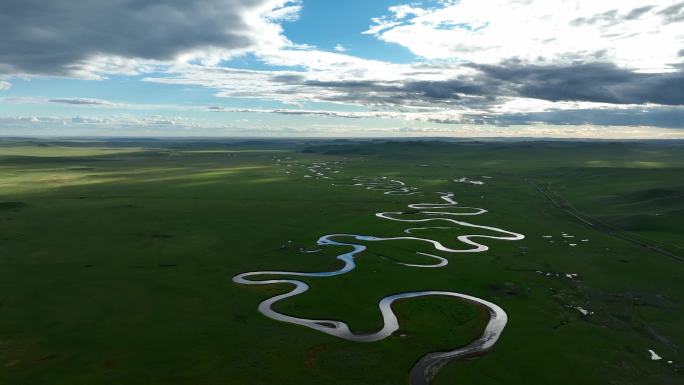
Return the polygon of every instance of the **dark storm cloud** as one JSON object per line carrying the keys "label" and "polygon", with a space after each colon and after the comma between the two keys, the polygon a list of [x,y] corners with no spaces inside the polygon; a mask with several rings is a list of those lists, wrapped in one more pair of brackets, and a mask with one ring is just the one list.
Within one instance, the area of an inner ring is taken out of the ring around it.
{"label": "dark storm cloud", "polygon": [[473,66],[481,71],[489,78],[504,82],[507,90],[511,95],[555,101],[580,101],[619,104],[643,104],[650,103],[666,105],[684,105],[684,72],[668,73],[639,73],[604,63],[593,63],[568,66],[482,66]]}
{"label": "dark storm cloud", "polygon": [[475,85],[456,80],[434,82],[420,81],[392,82],[394,83],[361,80],[363,81],[307,81],[302,84],[306,86],[324,88],[337,91],[342,93],[334,96],[322,96],[328,100],[342,102],[356,100],[368,105],[398,105],[422,103],[431,104],[456,100],[460,99],[458,93],[478,94],[480,90]]}
{"label": "dark storm cloud", "polygon": [[409,82],[403,87],[408,91],[416,92],[428,98],[437,99],[459,98],[458,94],[465,95],[475,95],[479,96],[488,95],[492,95],[492,91],[496,90],[496,85],[487,79],[481,78],[470,78],[472,79],[460,80],[434,81],[427,81]]}
{"label": "dark storm cloud", "polygon": [[637,104],[684,105],[684,72],[666,73],[639,73],[607,63],[597,63],[557,66],[525,65],[515,61],[494,65],[469,65],[480,73],[462,78],[440,81],[403,81],[390,83],[371,81],[304,81],[300,76],[287,76],[275,77],[271,80],[281,83],[328,89],[336,92],[320,97],[325,100],[366,104],[426,105],[453,104],[482,107],[496,102],[498,97],[520,97],[533,98],[556,102],[562,101],[607,103],[612,104]]}
{"label": "dark storm cloud", "polygon": [[97,54],[112,55],[130,58],[165,60],[171,59],[182,52],[199,48],[214,47],[237,49],[250,46],[254,39],[242,15],[244,11],[268,1],[263,0],[31,0],[1,0],[0,5],[0,73],[22,72],[40,74],[69,74],[71,65]]}
{"label": "dark storm cloud", "polygon": [[[302,77],[297,75],[273,76],[271,80],[278,83],[294,86],[299,86],[330,90],[333,93],[317,93],[317,98],[326,101],[378,106],[412,106],[423,107],[448,106],[456,102],[461,105],[468,105],[472,107],[477,107],[490,103],[492,98],[496,98],[498,81],[481,77],[477,78],[469,78],[440,81],[418,81],[384,82],[369,80],[337,81],[306,80]],[[490,101],[483,101],[484,97]],[[287,89],[284,93],[290,93]]]}

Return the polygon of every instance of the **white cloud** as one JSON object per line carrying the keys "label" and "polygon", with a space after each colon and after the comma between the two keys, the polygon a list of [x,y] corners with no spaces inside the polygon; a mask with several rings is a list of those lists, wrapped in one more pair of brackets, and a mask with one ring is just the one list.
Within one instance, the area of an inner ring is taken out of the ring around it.
{"label": "white cloud", "polygon": [[409,123],[402,125],[396,121],[364,123],[356,125],[340,123],[321,124],[320,120],[299,123],[292,126],[267,124],[243,119],[223,123],[178,117],[113,115],[104,117],[79,115],[70,117],[38,116],[28,116],[0,117],[0,128],[5,135],[94,136],[158,137],[163,136],[235,136],[250,137],[259,136],[270,137],[274,136],[337,137],[341,136],[362,137],[386,137],[390,136],[413,137],[478,137],[482,138],[521,137],[639,139],[684,139],[683,130],[644,126],[622,127],[614,127],[590,125],[568,125],[556,126],[545,124],[532,124],[512,126],[503,126],[472,124],[441,124],[426,122]]}
{"label": "white cloud", "polygon": [[299,14],[302,8],[301,0],[291,1],[287,3],[280,5],[280,4],[265,13],[265,18],[272,21],[279,22],[293,22],[299,20]]}
{"label": "white cloud", "polygon": [[420,16],[424,15],[427,11],[421,8],[408,5],[399,5],[395,6],[392,6],[387,9],[394,14],[394,18],[400,20],[404,19],[409,16]]}
{"label": "white cloud", "polygon": [[20,116],[0,117],[0,128],[4,125],[30,124],[38,125],[42,124],[47,125],[59,126],[72,125],[90,125],[110,127],[152,127],[175,126],[190,128],[199,126],[196,120],[180,117],[170,117],[157,115],[143,116],[124,115],[100,116],[83,116],[79,115],[70,117],[44,116]]}
{"label": "white cloud", "polygon": [[337,44],[333,49],[334,49],[334,51],[342,53],[347,52],[348,50],[346,47],[341,44]]}
{"label": "white cloud", "polygon": [[6,81],[0,81],[0,91],[7,90],[8,90],[12,87],[11,83],[10,83]]}
{"label": "white cloud", "polygon": [[381,40],[402,45],[417,55],[427,59],[446,59],[483,64],[494,64],[513,58],[528,62],[551,64],[566,64],[579,61],[595,61],[612,62],[624,67],[654,72],[672,71],[675,65],[682,62],[679,52],[684,43],[683,10],[676,7],[680,0],[560,0],[463,0],[459,1],[442,1],[440,7],[422,8],[406,5],[389,8],[390,15],[373,19],[371,27],[364,33],[375,35]]}

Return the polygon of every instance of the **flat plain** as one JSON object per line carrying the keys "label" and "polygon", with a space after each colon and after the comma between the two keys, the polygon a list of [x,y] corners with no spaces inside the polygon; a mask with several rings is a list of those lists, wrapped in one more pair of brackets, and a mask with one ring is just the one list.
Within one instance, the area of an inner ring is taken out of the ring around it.
{"label": "flat plain", "polygon": [[[327,234],[364,234],[379,237],[404,237],[410,225],[377,217],[380,212],[410,213],[408,204],[437,203],[449,191],[461,206],[487,209],[485,214],[458,219],[525,235],[522,241],[482,240],[489,250],[478,253],[444,253],[421,241],[365,242],[354,272],[325,278],[298,277],[310,286],[309,291],[276,303],[277,312],[304,318],[344,320],[355,333],[374,332],[384,326],[377,302],[391,294],[427,290],[441,290],[467,294],[495,303],[506,311],[509,321],[494,348],[484,356],[448,363],[433,380],[437,384],[621,384],[684,384],[684,143],[664,142],[286,140],[55,140],[5,139],[0,142],[0,383],[11,385],[152,385],[169,384],[386,385],[407,384],[409,370],[424,354],[464,346],[480,336],[488,315],[480,308],[449,297],[426,297],[397,301],[393,307],[401,327],[389,337],[372,343],[349,341],[298,325],[268,319],[256,309],[261,301],[292,289],[286,284],[243,286],[232,281],[237,274],[254,271],[334,271],[342,266],[336,256],[349,250],[342,246],[319,247],[315,241]],[[431,223],[429,227],[413,233],[457,249],[465,246],[455,238],[468,229]],[[414,189],[411,194],[389,194],[366,181],[394,180]],[[416,251],[448,258],[448,265],[437,268],[410,267],[404,264],[432,264],[436,260]]]}

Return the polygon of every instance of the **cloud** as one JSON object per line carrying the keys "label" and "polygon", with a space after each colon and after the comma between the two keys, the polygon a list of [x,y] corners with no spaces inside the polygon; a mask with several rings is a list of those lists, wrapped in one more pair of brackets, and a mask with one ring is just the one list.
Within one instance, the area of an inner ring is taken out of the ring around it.
{"label": "cloud", "polygon": [[172,68],[165,74],[145,77],[144,81],[168,84],[197,85],[217,89],[217,96],[226,97],[276,100],[289,104],[300,104],[304,102],[325,101],[363,105],[374,103],[373,98],[380,104],[388,104],[386,97],[393,96],[384,91],[389,91],[405,78],[411,78],[419,80],[441,79],[464,71],[473,72],[470,68],[451,69],[440,66],[431,68],[420,65],[408,65],[387,63],[375,60],[367,60],[347,55],[310,49],[290,49],[265,52],[259,57],[270,65],[285,67],[301,67],[301,70],[250,70],[193,65]]}
{"label": "cloud", "polygon": [[641,73],[619,68],[612,64],[604,63],[592,63],[567,66],[546,66],[507,64],[494,66],[486,65],[473,65],[484,73],[489,85],[499,83],[499,89],[517,96],[555,101],[580,101],[619,104],[639,104],[684,105],[684,73]]}
{"label": "cloud", "polygon": [[682,61],[678,54],[684,40],[684,29],[680,23],[684,20],[684,2],[676,0],[609,0],[597,1],[575,0],[463,0],[459,1],[441,1],[434,7],[402,5],[388,8],[389,14],[374,19],[366,34],[373,35],[386,42],[398,44],[427,59],[442,59],[483,64],[496,64],[514,57],[527,63],[565,65],[577,62],[607,61],[623,67],[656,71],[672,70]]}
{"label": "cloud", "polygon": [[564,109],[550,107],[545,110],[535,110],[527,111],[519,106],[509,110],[502,110],[496,113],[461,113],[451,110],[407,111],[340,111],[296,109],[262,109],[232,108],[220,106],[211,106],[207,109],[212,112],[269,114],[351,119],[384,119],[434,123],[452,125],[484,125],[497,126],[542,125],[547,124],[565,126],[571,125],[628,126],[654,127],[678,129],[684,129],[684,108],[676,107],[651,107],[647,109],[631,106],[624,108],[618,108],[607,106],[596,106],[588,108],[573,108],[570,104]]}
{"label": "cloud", "polygon": [[643,15],[657,7],[654,5],[646,5],[636,8],[635,8],[628,12],[624,17],[624,19],[629,20],[634,20],[639,18]]}
{"label": "cloud", "polygon": [[544,137],[567,138],[664,139],[684,139],[684,131],[664,128],[637,126],[624,127],[587,125],[574,125],[524,124],[519,121],[509,125],[504,124],[492,125],[473,123],[460,125],[423,123],[419,125],[403,125],[398,122],[392,122],[385,124],[320,124],[322,123],[271,126],[271,125],[252,124],[244,119],[234,123],[223,123],[209,122],[193,119],[171,118],[153,115],[141,117],[121,115],[114,115],[105,117],[81,116],[67,117],[33,116],[0,117],[0,128],[5,135],[25,136],[29,135],[70,136],[144,137],[177,136],[232,136],[253,137],[258,136],[271,137],[275,136],[334,137],[344,136],[363,137],[413,136],[418,137]]}
{"label": "cloud", "polygon": [[278,3],[274,6],[272,10],[265,16],[266,19],[275,22],[294,22],[298,20],[302,8],[301,1],[303,0],[290,0],[282,4]]}
{"label": "cloud", "polygon": [[[663,105],[684,105],[684,73],[641,73],[621,68],[609,63],[597,63],[570,65],[526,65],[515,62],[506,62],[498,65],[467,65],[472,71],[453,74],[453,78],[428,80],[432,72],[426,72],[428,78],[421,81],[419,76],[384,79],[373,78],[372,74],[358,73],[358,78],[353,80],[321,80],[317,73],[305,72],[253,73],[223,71],[229,77],[204,84],[219,87],[224,83],[228,86],[222,92],[223,96],[257,97],[262,96],[285,100],[294,96],[304,101],[323,101],[370,106],[409,107],[452,107],[485,108],[497,105],[509,98],[521,98],[538,99],[553,102],[569,101],[626,105],[652,104]],[[398,74],[410,72],[413,68],[402,67]],[[243,81],[250,84],[244,88],[237,86]],[[168,79],[157,79],[153,81],[171,81]],[[193,82],[189,79],[180,82]]]}
{"label": "cloud", "polygon": [[51,103],[63,104],[78,105],[105,106],[111,106],[114,104],[108,101],[99,99],[77,98],[57,98],[47,100]]}
{"label": "cloud", "polygon": [[[495,119],[480,119],[507,114],[530,114],[585,109],[593,111],[628,110],[638,111],[656,106],[684,106],[684,78],[680,44],[684,41],[684,34],[678,28],[662,27],[666,17],[679,14],[679,8],[670,0],[656,4],[643,0],[606,1],[599,4],[582,1],[495,0],[496,8],[511,12],[491,12],[492,5],[472,0],[442,1],[429,8],[416,3],[389,7],[390,14],[373,19],[374,26],[366,32],[388,42],[401,35],[410,40],[395,40],[420,55],[419,50],[437,43],[438,55],[421,55],[429,59],[443,59],[400,64],[364,59],[341,52],[325,52],[309,46],[293,46],[261,50],[254,55],[265,64],[294,70],[243,70],[197,65],[179,66],[162,76],[148,76],[146,81],[174,84],[191,84],[216,89],[219,97],[275,100],[294,105],[316,102],[361,106],[375,110],[369,117],[386,116],[429,121],[495,122]],[[309,111],[285,113],[327,116]],[[428,111],[432,117],[410,115],[421,111]],[[658,43],[653,43],[653,36],[659,36]]]}
{"label": "cloud", "polygon": [[8,90],[12,87],[11,83],[10,83],[6,81],[0,81],[0,91],[7,90]]}
{"label": "cloud", "polygon": [[97,77],[99,73],[117,72],[136,73],[139,68],[177,60],[202,60],[214,62],[257,47],[287,44],[278,21],[292,20],[298,9],[299,1],[277,0],[151,0],[147,1],[115,0],[64,1],[60,0],[3,0],[0,4],[0,64],[0,73],[65,75]]}
{"label": "cloud", "polygon": [[684,21],[684,2],[680,2],[665,8],[658,12],[659,15],[663,16],[665,23],[676,23]]}
{"label": "cloud", "polygon": [[90,98],[70,97],[62,97],[50,98],[23,96],[14,96],[10,97],[0,97],[0,103],[28,106],[58,104],[62,105],[62,111],[68,111],[72,108],[82,109],[84,108],[102,112],[106,110],[133,111],[140,114],[140,111],[155,111],[164,110],[175,113],[181,113],[201,111],[206,111],[206,108],[200,105],[184,104],[163,104],[133,103]]}
{"label": "cloud", "polygon": [[291,109],[257,109],[235,108],[229,108],[218,106],[211,106],[207,109],[212,112],[237,113],[277,114],[279,115],[302,116],[328,117],[333,118],[358,119],[369,118],[392,119],[397,119],[421,121],[431,121],[431,118],[427,115],[419,113],[410,113],[383,111],[345,111],[323,110]]}
{"label": "cloud", "polygon": [[553,110],[542,112],[531,113],[503,114],[485,123],[500,125],[530,125],[535,124],[558,125],[573,125],[577,126],[584,125],[623,127],[656,127],[678,129],[684,129],[684,110],[680,108],[651,108],[647,109],[589,109],[567,110]]}
{"label": "cloud", "polygon": [[9,127],[21,125],[26,126],[44,126],[48,127],[74,125],[87,125],[109,127],[139,127],[143,128],[152,127],[165,127],[174,126],[190,128],[200,126],[197,122],[191,119],[176,117],[168,117],[156,115],[145,116],[117,115],[108,116],[104,117],[100,116],[79,116],[69,117],[41,116],[20,116],[0,117],[0,127],[7,126]]}
{"label": "cloud", "polygon": [[[181,75],[150,78],[146,81],[176,84],[192,84],[218,89],[218,96],[278,100],[292,105],[320,102],[358,106],[372,110],[363,112],[317,111],[304,108],[268,112],[280,114],[351,118],[383,118],[458,124],[470,124],[479,121],[489,124],[499,124],[498,117],[536,114],[534,122],[543,122],[546,117],[556,124],[564,124],[560,119],[567,117],[568,123],[577,121],[578,111],[613,111],[617,122],[623,123],[628,110],[644,124],[673,126],[673,116],[684,118],[684,108],[673,109],[669,114],[670,119],[667,123],[656,114],[644,115],[640,111],[657,109],[666,106],[684,106],[684,74],[680,72],[668,73],[641,73],[621,68],[609,63],[540,66],[511,61],[495,65],[477,65],[457,66],[422,64],[396,65],[392,71],[376,72],[372,63],[350,61],[345,65],[326,65],[327,71],[314,66],[301,71],[256,71],[229,69],[186,68]],[[590,124],[594,118],[597,124],[608,124],[609,113],[588,113],[583,123]],[[557,113],[564,110],[575,111],[574,115]]]}
{"label": "cloud", "polygon": [[[82,3],[59,0],[5,0],[0,7],[0,77],[7,75],[50,75],[100,78],[109,74],[144,74],[144,82],[197,86],[215,90],[216,97],[276,101],[288,106],[282,109],[234,109],[218,106],[154,106],[76,97],[44,99],[34,102],[61,104],[63,109],[149,110],[168,109],[205,112],[277,114],[286,122],[297,116],[335,119],[401,120],[416,124],[498,126],[548,123],[556,125],[628,125],[631,118],[638,125],[681,128],[684,115],[684,54],[683,3],[672,0],[608,0],[599,2],[584,0],[439,0],[399,4],[388,8],[388,14],[373,18],[366,34],[406,47],[418,57],[414,62],[402,64],[353,56],[342,43],[327,51],[289,41],[280,23],[296,21],[302,8],[302,1],[274,0],[94,0]],[[248,53],[259,63],[256,69],[228,68],[226,59]],[[127,118],[118,118],[116,125],[126,125]]]}

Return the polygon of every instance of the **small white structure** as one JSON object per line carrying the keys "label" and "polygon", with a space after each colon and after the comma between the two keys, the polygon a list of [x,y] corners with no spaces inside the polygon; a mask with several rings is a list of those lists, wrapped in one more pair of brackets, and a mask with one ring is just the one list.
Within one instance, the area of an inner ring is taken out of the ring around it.
{"label": "small white structure", "polygon": [[650,349],[648,349],[648,353],[649,352],[651,356],[650,359],[653,361],[657,361],[662,360],[662,357],[657,354],[654,350]]}

